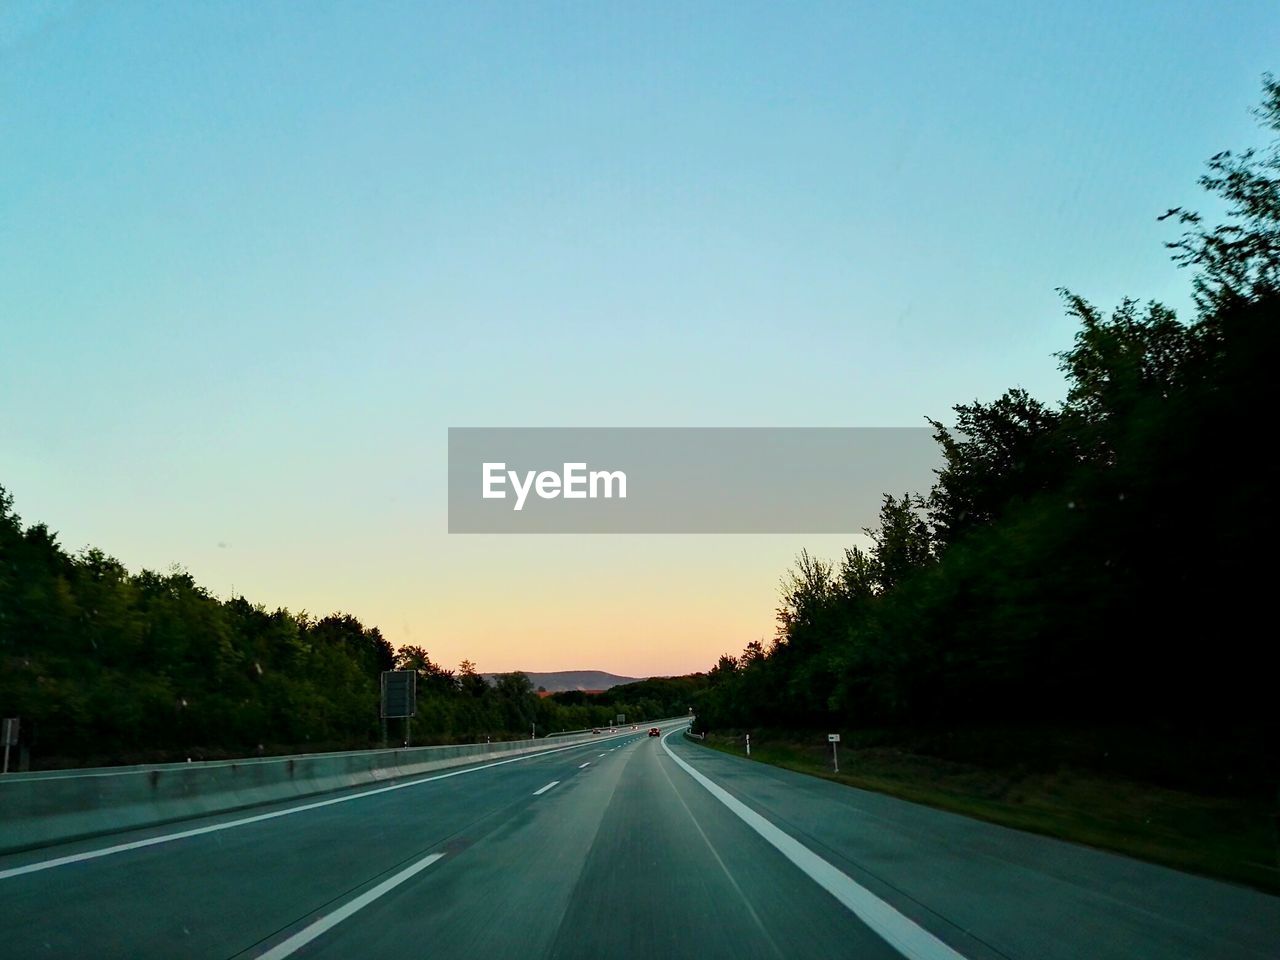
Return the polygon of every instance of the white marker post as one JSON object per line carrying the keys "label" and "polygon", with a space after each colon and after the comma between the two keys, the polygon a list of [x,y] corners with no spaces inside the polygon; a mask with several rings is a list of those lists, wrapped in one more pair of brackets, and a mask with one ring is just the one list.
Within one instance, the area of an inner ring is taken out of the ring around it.
{"label": "white marker post", "polygon": [[750,757],[751,753],[750,740],[750,735],[749,733],[745,735],[746,745],[746,756]]}
{"label": "white marker post", "polygon": [[18,718],[4,718],[0,723],[0,741],[3,741],[3,766],[1,772],[7,774],[9,770],[10,747],[18,744],[20,722]]}
{"label": "white marker post", "polygon": [[834,772],[839,773],[837,745],[840,741],[840,734],[828,734],[828,741],[832,744],[833,756]]}

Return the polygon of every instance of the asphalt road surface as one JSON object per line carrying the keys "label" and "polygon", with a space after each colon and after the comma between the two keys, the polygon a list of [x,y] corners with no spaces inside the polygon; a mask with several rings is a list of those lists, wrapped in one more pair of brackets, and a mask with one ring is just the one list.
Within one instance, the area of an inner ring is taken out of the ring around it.
{"label": "asphalt road surface", "polygon": [[1007,829],[716,753],[682,738],[683,722],[658,739],[638,733],[542,753],[294,802],[0,857],[0,957],[144,958],[544,958],[916,958],[922,960],[1133,958],[1225,960],[1280,957],[1280,898]]}

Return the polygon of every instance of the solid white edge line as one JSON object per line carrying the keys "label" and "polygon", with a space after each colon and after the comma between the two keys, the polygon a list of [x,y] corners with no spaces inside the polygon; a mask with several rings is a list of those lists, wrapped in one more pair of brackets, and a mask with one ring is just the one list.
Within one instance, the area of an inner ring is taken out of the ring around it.
{"label": "solid white edge line", "polygon": [[662,738],[663,749],[681,768],[803,872],[831,894],[898,952],[911,960],[967,960],[962,955],[910,919],[727,792],[674,753],[665,741],[677,731],[672,731]]}
{"label": "solid white edge line", "polygon": [[532,796],[538,796],[543,794],[551,789],[561,781],[556,780],[550,782],[539,789],[533,792]]}
{"label": "solid white edge line", "polygon": [[581,748],[599,741],[589,741],[548,750],[525,754],[489,763],[355,793],[187,830],[138,840],[16,867],[0,870],[0,880],[6,879],[60,866],[99,858],[115,854],[277,818],[448,778],[488,769],[506,764]]}
{"label": "solid white edge line", "polygon": [[423,858],[334,910],[265,952],[256,956],[256,960],[281,960],[292,955],[304,946],[427,867],[443,858],[445,854],[436,852]]}

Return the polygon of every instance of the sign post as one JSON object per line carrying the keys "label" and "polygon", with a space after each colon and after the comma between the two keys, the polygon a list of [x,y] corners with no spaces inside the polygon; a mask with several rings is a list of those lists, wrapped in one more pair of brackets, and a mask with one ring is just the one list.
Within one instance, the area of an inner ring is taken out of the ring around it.
{"label": "sign post", "polygon": [[4,750],[3,757],[3,766],[0,773],[7,773],[9,769],[10,748],[19,743],[20,718],[4,718],[0,723],[0,739],[3,743]]}
{"label": "sign post", "polygon": [[840,741],[840,734],[828,734],[828,741],[832,744],[834,772],[839,772],[837,746]]}
{"label": "sign post", "polygon": [[384,747],[387,739],[387,718],[403,718],[405,722],[405,745],[408,746],[410,735],[410,720],[416,713],[416,686],[417,672],[413,670],[402,670],[398,671],[382,671],[381,676],[381,707],[380,712]]}

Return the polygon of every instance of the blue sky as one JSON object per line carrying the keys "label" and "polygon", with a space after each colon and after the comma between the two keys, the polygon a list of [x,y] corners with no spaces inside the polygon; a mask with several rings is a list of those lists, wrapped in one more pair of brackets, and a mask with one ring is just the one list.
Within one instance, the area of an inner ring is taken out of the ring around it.
{"label": "blue sky", "polygon": [[1179,202],[1205,207],[1194,181],[1211,153],[1259,141],[1250,110],[1280,45],[1280,9],[1273,3],[971,4],[5,3],[0,13],[0,474],[25,518],[50,522],[70,549],[96,543],[133,567],[181,563],[215,592],[315,611],[344,608],[451,663],[467,655],[487,669],[602,668],[637,674],[692,669],[769,631],[777,577],[801,545],[832,553],[839,544],[796,538],[449,538],[444,532],[445,429],[457,425],[909,425],[1018,383],[1051,400],[1063,393],[1053,356],[1072,336],[1053,289],[1064,284],[1107,306],[1126,294],[1186,305],[1187,277],[1168,263],[1156,215]]}

